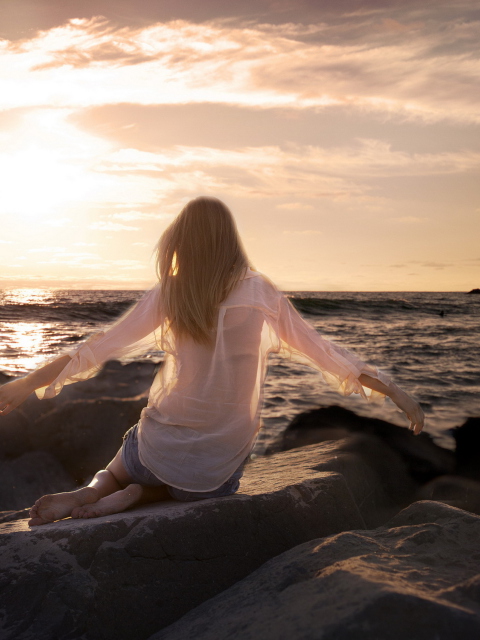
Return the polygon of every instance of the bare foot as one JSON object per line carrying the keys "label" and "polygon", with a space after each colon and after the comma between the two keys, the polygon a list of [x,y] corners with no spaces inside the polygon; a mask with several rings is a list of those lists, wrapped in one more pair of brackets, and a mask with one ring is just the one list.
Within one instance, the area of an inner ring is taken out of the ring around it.
{"label": "bare foot", "polygon": [[48,495],[41,497],[30,510],[31,519],[28,523],[29,526],[35,526],[49,523],[54,521],[59,520],[71,515],[72,510],[83,505],[98,501],[98,492],[96,488],[92,487],[85,487],[75,491]]}
{"label": "bare foot", "polygon": [[92,504],[85,504],[74,509],[71,514],[72,518],[90,518],[104,516],[122,512],[135,504],[139,501],[142,495],[142,486],[138,484],[132,484],[122,490],[118,491],[100,499],[96,502]]}

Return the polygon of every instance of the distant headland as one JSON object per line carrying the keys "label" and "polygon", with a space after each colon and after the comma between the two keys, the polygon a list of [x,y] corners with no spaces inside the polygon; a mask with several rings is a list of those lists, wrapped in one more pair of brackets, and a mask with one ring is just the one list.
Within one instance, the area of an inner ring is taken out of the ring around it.
{"label": "distant headland", "polygon": [[480,294],[480,290],[479,288],[475,288],[468,292],[468,294]]}

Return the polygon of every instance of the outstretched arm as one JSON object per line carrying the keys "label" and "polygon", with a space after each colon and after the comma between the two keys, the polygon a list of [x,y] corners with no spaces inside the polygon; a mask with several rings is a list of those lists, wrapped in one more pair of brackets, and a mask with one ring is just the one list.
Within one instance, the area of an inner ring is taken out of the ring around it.
{"label": "outstretched arm", "polygon": [[7,415],[25,401],[28,396],[38,388],[45,387],[52,383],[71,360],[70,356],[66,355],[58,359],[45,365],[21,378],[8,382],[0,387],[0,415],[3,416]]}
{"label": "outstretched arm", "polygon": [[[319,334],[310,323],[304,320],[286,297],[282,296],[279,302],[278,333],[282,343],[282,352],[293,359],[311,366],[319,370],[326,382],[338,392],[344,395],[358,393],[368,400],[380,399],[388,396],[407,416],[410,421],[410,428],[417,436],[424,426],[424,414],[419,404],[399,387],[387,376],[377,368],[361,360],[356,354],[329,341]],[[374,390],[370,396],[366,396],[364,387]]]}
{"label": "outstretched arm", "polygon": [[425,416],[420,404],[405,392],[392,381],[389,382],[388,386],[384,384],[380,381],[365,374],[361,374],[359,378],[360,383],[364,386],[373,389],[390,397],[395,404],[405,413],[410,422],[409,429],[413,431],[416,436],[423,430]]}
{"label": "outstretched arm", "polygon": [[132,307],[119,318],[105,331],[100,331],[79,345],[22,378],[10,382],[0,387],[0,416],[6,415],[21,404],[34,390],[39,398],[51,398],[58,394],[64,385],[92,377],[100,370],[103,363],[109,359],[141,354],[156,345],[155,331],[160,324],[159,289],[157,284],[152,288]]}

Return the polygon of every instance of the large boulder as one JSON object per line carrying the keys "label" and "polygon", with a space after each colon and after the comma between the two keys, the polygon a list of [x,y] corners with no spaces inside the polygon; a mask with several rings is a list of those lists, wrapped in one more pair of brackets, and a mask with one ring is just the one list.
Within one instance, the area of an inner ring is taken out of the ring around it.
{"label": "large boulder", "polygon": [[342,407],[334,405],[304,412],[295,417],[284,432],[281,440],[276,446],[282,450],[287,450],[321,441],[345,438],[353,433],[362,433],[372,435],[379,438],[401,456],[412,479],[419,484],[425,483],[439,475],[452,473],[456,465],[455,453],[435,444],[429,434],[423,432],[417,436],[407,429],[379,419],[359,415]]}
{"label": "large boulder", "polygon": [[121,439],[126,430],[138,421],[142,409],[146,406],[148,393],[158,366],[151,362],[135,362],[125,365],[117,361],[107,361],[98,375],[91,379],[64,387],[61,393],[53,399],[40,400],[33,394],[16,410],[5,416],[0,416],[0,425],[2,436],[0,443],[0,454],[9,458],[17,457],[28,451],[41,450],[46,451],[57,457],[78,482],[82,483],[110,461],[121,444]]}
{"label": "large boulder", "polygon": [[460,426],[451,429],[451,433],[456,443],[455,453],[456,455],[456,464],[455,473],[464,476],[480,481],[480,417],[470,417]]}
{"label": "large boulder", "polygon": [[445,475],[434,479],[419,489],[417,495],[417,499],[440,501],[473,513],[480,514],[480,482],[469,478],[458,476]]}
{"label": "large boulder", "polygon": [[46,494],[74,490],[77,486],[72,477],[68,474],[60,463],[51,454],[41,451],[36,452],[28,452],[13,460],[2,460],[0,464],[0,511],[25,509],[32,506],[39,497]]}
{"label": "large boulder", "polygon": [[418,502],[407,508],[385,526],[372,531],[352,531],[305,543],[271,560],[247,578],[191,612],[175,624],[152,636],[150,640],[289,640],[403,640],[445,640],[480,637],[480,541],[480,518],[440,503]]}
{"label": "large boulder", "polygon": [[[343,452],[332,442],[259,459],[247,465],[238,495],[192,503],[167,502],[138,508],[116,515],[88,520],[65,520],[29,530],[26,520],[17,520],[0,525],[1,585],[0,605],[4,613],[2,637],[6,640],[50,640],[54,638],[83,638],[87,640],[141,640],[178,619],[192,608],[221,592],[249,574],[271,558],[303,542],[347,530],[365,528],[363,516],[367,496],[381,490],[376,473],[352,454]],[[345,475],[335,470],[342,468]]]}
{"label": "large boulder", "polygon": [[33,420],[29,420],[23,414],[13,412],[1,419],[2,439],[0,446],[0,453],[7,457],[19,457],[23,452],[40,450],[53,454],[78,483],[82,483],[108,464],[121,446],[124,433],[139,420],[141,410],[147,405],[147,398],[105,398],[81,400],[73,400],[60,404]]}

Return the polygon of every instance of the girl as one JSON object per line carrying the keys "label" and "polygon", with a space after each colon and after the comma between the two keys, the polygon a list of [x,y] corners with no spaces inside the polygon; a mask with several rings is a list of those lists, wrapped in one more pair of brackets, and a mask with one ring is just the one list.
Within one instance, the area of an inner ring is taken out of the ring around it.
{"label": "girl", "polygon": [[387,395],[405,413],[415,434],[423,429],[424,416],[421,407],[377,368],[364,362],[352,353],[326,340],[301,316],[268,278],[254,270],[247,257],[229,209],[217,198],[199,197],[189,202],[160,238],[156,250],[156,263],[159,282],[106,331],[97,333],[75,348],[22,378],[0,387],[0,415],[5,415],[17,407],[34,391],[40,399],[55,397],[65,385],[94,376],[106,360],[142,354],[152,347],[165,351],[165,361],[152,383],[147,406],[142,410],[139,422],[125,434],[122,447],[105,469],[98,472],[88,486],[71,492],[42,496],[32,508],[30,526],[40,525],[70,516],[74,518],[89,518],[120,512],[134,505],[170,498],[187,501],[229,495],[237,491],[244,463],[252,448],[259,428],[267,357],[270,352],[279,353],[319,370],[325,381],[343,395],[358,393],[368,401],[383,400]]}

